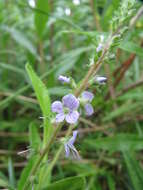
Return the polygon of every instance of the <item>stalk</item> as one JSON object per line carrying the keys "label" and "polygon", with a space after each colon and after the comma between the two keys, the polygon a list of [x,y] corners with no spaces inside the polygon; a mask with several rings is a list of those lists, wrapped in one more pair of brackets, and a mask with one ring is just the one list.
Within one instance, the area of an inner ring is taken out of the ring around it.
{"label": "stalk", "polygon": [[[83,91],[88,87],[88,82],[91,77],[92,76],[96,74],[100,68],[105,57],[105,56],[109,49],[113,39],[115,35],[119,32],[120,28],[120,26],[116,31],[116,32],[111,35],[110,35],[105,44],[103,48],[102,54],[101,55],[96,63],[92,65],[82,81],[79,88],[75,90],[75,93],[74,93],[76,97],[80,97],[79,96],[82,92]],[[40,156],[37,161],[33,167],[31,171],[31,173],[28,177],[23,188],[23,190],[27,190],[30,184],[30,178],[35,175],[40,165],[40,164],[44,157],[49,151],[51,145],[54,141],[56,137],[62,126],[63,125],[57,125],[55,131],[54,131],[52,136],[50,140],[45,147],[42,152]],[[63,149],[63,145],[61,145],[58,150],[54,158],[50,164],[49,167],[48,172],[50,172],[56,163]],[[72,125],[70,125],[66,135],[66,137],[67,139],[70,135],[74,126]]]}

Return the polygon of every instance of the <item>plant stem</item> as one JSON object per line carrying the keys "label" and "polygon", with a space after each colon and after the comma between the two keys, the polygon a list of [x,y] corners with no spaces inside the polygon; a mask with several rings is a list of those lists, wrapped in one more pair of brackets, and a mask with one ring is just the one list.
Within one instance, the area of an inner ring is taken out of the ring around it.
{"label": "plant stem", "polygon": [[[104,48],[103,49],[102,53],[100,57],[96,63],[97,64],[93,64],[89,70],[81,83],[80,87],[74,93],[76,97],[78,97],[84,89],[85,90],[88,86],[88,82],[90,78],[93,74],[96,74],[98,70],[99,70],[101,66],[107,51],[108,51],[109,48],[112,41],[113,36],[114,38],[114,33],[113,35],[109,36],[109,38],[105,44]],[[28,177],[27,179],[24,187],[23,190],[27,190],[27,189],[30,184],[30,177],[35,175],[36,172],[39,167],[40,164],[44,157],[49,151],[51,145],[54,141],[58,133],[62,126],[63,125],[58,125],[53,133],[53,134],[50,140],[45,147],[42,152],[36,163],[33,167],[31,173]],[[48,171],[50,172],[54,166],[58,159],[63,149],[63,145],[61,145],[56,154],[54,158],[50,164],[49,167]],[[70,125],[66,135],[66,138],[69,137],[70,133],[71,133],[74,126],[72,125]]]}
{"label": "plant stem", "polygon": [[[88,82],[91,76],[97,72],[100,68],[102,64],[102,62],[106,53],[108,50],[110,46],[110,42],[111,42],[113,36],[109,37],[109,41],[108,39],[107,42],[104,47],[101,57],[99,59],[96,64],[92,65],[88,72],[87,73],[80,86],[79,89],[76,90],[74,94],[75,94],[76,97],[78,97],[84,89],[86,89],[88,85]],[[49,167],[49,171],[50,173],[56,163],[63,149],[63,145],[61,145],[56,154],[54,158],[50,164]],[[66,135],[66,138],[69,137],[70,133],[72,132],[73,126],[74,125],[70,125]]]}
{"label": "plant stem", "polygon": [[78,97],[82,91],[86,89],[88,86],[88,82],[92,75],[97,73],[100,68],[102,64],[102,62],[106,54],[106,53],[108,50],[110,46],[110,44],[112,40],[112,37],[114,36],[110,36],[105,45],[101,55],[97,62],[95,63],[97,64],[93,64],[90,68],[82,82],[80,86],[75,92],[75,96]]}
{"label": "plant stem", "polygon": [[30,184],[30,177],[34,176],[34,175],[39,167],[41,162],[46,154],[48,153],[51,145],[56,137],[62,126],[63,125],[57,125],[59,126],[55,126],[55,130],[51,138],[48,142],[47,144],[41,153],[39,158],[37,160],[31,171],[31,172],[27,179],[25,183],[25,187],[24,185],[23,190],[27,190],[27,189]]}
{"label": "plant stem", "polygon": [[[54,157],[54,158],[50,164],[48,170],[50,171],[47,173],[51,172],[52,169],[56,163],[63,149],[63,145],[62,143],[58,150],[55,156]],[[74,125],[70,125],[66,134],[65,138],[68,138],[70,135],[74,127]]]}

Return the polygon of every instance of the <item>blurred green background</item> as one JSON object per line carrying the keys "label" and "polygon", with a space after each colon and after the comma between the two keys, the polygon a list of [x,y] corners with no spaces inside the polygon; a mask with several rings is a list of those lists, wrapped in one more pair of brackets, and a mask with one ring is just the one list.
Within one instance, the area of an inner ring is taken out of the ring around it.
{"label": "blurred green background", "polygon": [[[78,82],[84,77],[89,67],[89,60],[92,55],[94,48],[100,34],[108,35],[110,30],[110,22],[114,13],[120,5],[120,0],[37,0],[37,4],[34,0],[0,0],[0,137],[1,141],[0,146],[0,189],[8,184],[16,190],[17,182],[23,169],[27,162],[26,154],[21,156],[16,153],[28,149],[31,141],[29,134],[29,126],[34,123],[42,137],[42,122],[39,118],[42,114],[30,81],[24,66],[28,61],[34,69],[38,76],[40,76],[48,89],[52,101],[60,98],[69,92],[69,88],[60,84],[56,78],[61,74],[71,76]],[[79,178],[71,178],[67,184],[77,184],[69,189],[104,190],[124,190],[128,189],[143,190],[143,159],[142,155],[143,145],[143,41],[143,17],[141,14],[133,26],[127,32],[117,49],[113,51],[115,58],[103,66],[98,74],[108,78],[108,84],[96,87],[94,86],[90,89],[96,95],[93,104],[96,113],[90,118],[81,119],[78,125],[79,132],[79,136],[76,142],[76,146],[82,158],[82,162],[77,162],[73,160],[66,160],[63,153],[53,171],[52,182],[74,176],[85,176],[84,182]],[[57,145],[53,146],[49,160],[52,160]],[[138,10],[143,6],[142,1],[137,1],[136,8]],[[62,190],[70,187],[63,185]],[[60,135],[64,137],[64,129]],[[54,189],[61,189],[58,186]]]}

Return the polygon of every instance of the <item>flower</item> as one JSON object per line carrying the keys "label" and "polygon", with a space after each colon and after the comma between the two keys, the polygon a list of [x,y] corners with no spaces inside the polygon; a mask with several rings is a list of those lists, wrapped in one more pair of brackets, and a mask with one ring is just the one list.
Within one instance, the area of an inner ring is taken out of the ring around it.
{"label": "flower", "polygon": [[100,37],[100,42],[97,48],[96,47],[96,51],[97,53],[101,51],[103,47],[104,37],[102,34]]}
{"label": "flower", "polygon": [[96,76],[95,79],[95,81],[99,83],[100,84],[105,84],[107,80],[107,78],[103,76]]}
{"label": "flower", "polygon": [[101,51],[103,47],[103,44],[99,43],[98,48],[97,46],[96,51],[97,53]]}
{"label": "flower", "polygon": [[58,78],[59,81],[63,83],[70,83],[70,78],[66,77],[67,76],[60,75]]}
{"label": "flower", "polygon": [[93,100],[94,96],[93,93],[86,91],[84,91],[81,96],[82,96],[82,99],[84,103],[84,106],[85,112],[87,116],[91,116],[94,112],[94,110],[91,104],[89,103]]}
{"label": "flower", "polygon": [[74,95],[70,94],[67,94],[69,95],[65,95],[62,99],[62,103],[61,101],[57,101],[53,102],[51,107],[52,111],[53,112],[57,113],[55,120],[56,120],[56,123],[63,122],[65,118],[65,120],[69,123],[72,124],[76,123],[79,117],[79,114],[77,110],[79,106],[79,101]]}
{"label": "flower", "polygon": [[78,131],[76,129],[74,132],[73,130],[73,135],[65,144],[64,142],[65,152],[65,156],[68,157],[70,156],[70,153],[72,153],[73,158],[78,159],[80,159],[79,153],[78,152],[74,146],[75,145],[73,145],[76,139]]}

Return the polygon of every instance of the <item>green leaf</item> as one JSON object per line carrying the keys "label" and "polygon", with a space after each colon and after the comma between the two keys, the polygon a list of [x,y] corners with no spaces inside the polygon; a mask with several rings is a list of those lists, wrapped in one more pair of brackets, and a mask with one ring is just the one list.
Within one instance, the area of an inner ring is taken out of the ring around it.
{"label": "green leaf", "polygon": [[16,183],[15,178],[15,174],[12,161],[11,157],[9,157],[8,162],[8,167],[9,179],[10,185],[14,188]]}
{"label": "green leaf", "polygon": [[104,121],[108,121],[118,117],[119,116],[120,116],[127,113],[128,112],[130,112],[140,106],[141,106],[142,102],[132,103],[128,104],[130,103],[129,102],[125,103],[119,107],[117,107],[119,108],[109,113],[108,114],[103,120]]}
{"label": "green leaf", "polygon": [[37,149],[40,148],[41,144],[41,140],[38,132],[38,129],[35,123],[33,122],[31,122],[29,127],[30,139],[30,147],[35,150],[39,150]]}
{"label": "green leaf", "polygon": [[131,53],[135,53],[137,55],[141,57],[143,57],[143,48],[142,48],[138,45],[133,42],[129,42],[125,41],[123,42],[119,45],[119,49],[120,47],[121,49]]}
{"label": "green leaf", "polygon": [[26,69],[32,82],[33,87],[37,98],[41,108],[44,118],[44,144],[46,144],[48,140],[48,138],[49,140],[53,131],[53,129],[51,125],[50,119],[51,111],[51,103],[48,91],[46,87],[39,77],[36,74],[33,70],[31,66],[29,65],[31,64],[26,64]]}
{"label": "green leaf", "polygon": [[49,190],[47,189],[54,190],[68,190],[66,189],[71,190],[79,190],[84,189],[84,178],[80,176],[75,176],[77,177],[69,177],[62,180],[56,181],[58,182],[52,183],[53,184],[46,186],[48,187],[43,189],[45,190]]}
{"label": "green leaf", "polygon": [[7,26],[3,26],[2,29],[10,34],[15,41],[20,45],[26,49],[38,59],[39,59],[36,48],[35,48],[30,40],[25,34],[15,28],[11,28]]}
{"label": "green leaf", "polygon": [[56,72],[56,77],[60,75],[61,74],[65,73],[74,67],[75,64],[79,57],[82,53],[87,52],[94,50],[94,46],[90,45],[92,46],[89,46],[77,48],[68,52],[68,53],[63,54],[60,58],[61,59],[57,59],[56,62],[57,64],[57,62],[60,63],[62,62],[62,66],[57,69]]}
{"label": "green leaf", "polygon": [[110,173],[107,174],[107,179],[108,185],[110,190],[116,190],[116,188],[115,181]]}
{"label": "green leaf", "polygon": [[121,134],[123,133],[116,135],[112,137],[104,137],[96,139],[88,139],[83,142],[88,146],[88,148],[96,149],[100,149],[107,150],[112,152],[116,151],[131,150],[142,150],[143,148],[143,138],[137,135],[131,134]]}
{"label": "green leaf", "polygon": [[18,190],[23,190],[24,185],[27,180],[28,177],[30,176],[31,170],[36,160],[36,156],[34,156],[30,158],[27,165],[26,166],[23,170],[21,174],[20,178],[18,182]]}
{"label": "green leaf", "polygon": [[0,187],[5,187],[5,188],[9,187],[9,185],[8,181],[5,180],[1,178],[0,181]]}
{"label": "green leaf", "polygon": [[[40,38],[42,37],[44,29],[45,29],[46,23],[48,19],[49,5],[48,0],[37,0],[36,3],[36,8],[40,11],[35,12],[35,26],[38,34]],[[42,11],[46,13],[44,15],[42,12]]]}
{"label": "green leaf", "polygon": [[134,155],[134,154],[128,151],[129,152],[123,152],[123,156],[126,164],[129,175],[134,188],[134,190],[142,190],[143,188],[143,171],[139,165],[139,164]]}

